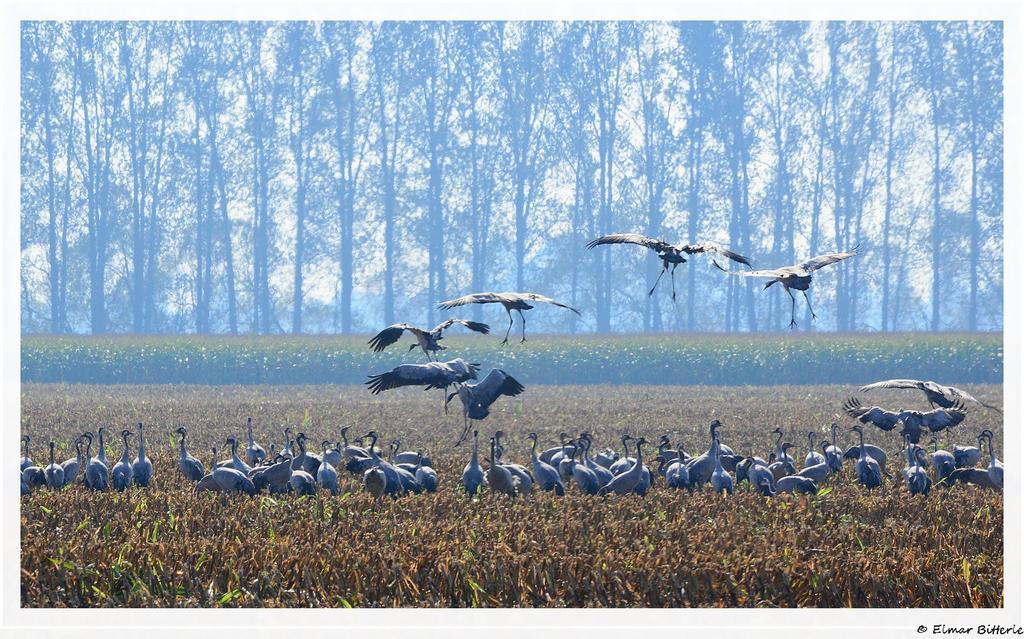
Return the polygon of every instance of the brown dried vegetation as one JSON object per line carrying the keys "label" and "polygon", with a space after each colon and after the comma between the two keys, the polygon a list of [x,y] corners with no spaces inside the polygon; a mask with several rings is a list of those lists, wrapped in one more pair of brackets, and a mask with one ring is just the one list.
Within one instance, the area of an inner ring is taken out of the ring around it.
{"label": "brown dried vegetation", "polygon": [[[486,494],[472,502],[460,490],[469,447],[452,448],[461,415],[440,415],[441,393],[404,390],[373,398],[361,388],[330,386],[277,387],[75,386],[24,385],[22,429],[33,436],[36,461],[45,453],[40,442],[56,439],[62,460],[71,456],[70,440],[82,430],[147,423],[147,449],[155,464],[152,489],[94,495],[78,485],[56,494],[43,489],[21,499],[22,606],[657,606],[988,607],[1003,605],[1003,497],[968,486],[934,491],[930,497],[910,496],[902,484],[889,482],[870,494],[854,484],[849,467],[823,496],[763,498],[741,486],[733,498],[669,491],[661,480],[647,497],[598,499],[581,495],[570,485],[565,499],[546,494],[514,502]],[[528,464],[527,432],[537,430],[545,447],[556,444],[558,431],[590,430],[603,449],[624,430],[655,440],[663,431],[683,440],[691,454],[707,449],[706,423],[714,416],[723,421],[722,440],[741,453],[767,454],[772,427],[783,425],[803,460],[807,431],[838,421],[847,447],[849,419],[833,416],[851,389],[843,387],[533,387],[520,399],[502,398],[481,430],[482,436],[500,428],[508,432],[509,459]],[[339,439],[339,426],[351,424],[353,433],[374,429],[432,457],[441,481],[440,492],[374,504],[356,479],[343,474],[346,491],[336,498],[194,496],[179,471],[168,433],[181,424],[189,428],[191,453],[209,465],[209,447],[232,433],[243,437],[247,415],[253,415],[257,440],[269,450],[271,439],[280,446],[280,424],[306,431],[312,440]],[[945,447],[970,443],[981,428],[995,429],[997,451],[1001,450],[1001,421],[996,413],[974,410],[965,424],[939,439]],[[868,429],[868,439],[891,453],[899,446],[897,436]],[[880,394],[870,399],[917,406],[921,398]],[[971,387],[986,401],[1000,400],[1000,387]],[[890,454],[889,470],[899,479],[900,459]]]}

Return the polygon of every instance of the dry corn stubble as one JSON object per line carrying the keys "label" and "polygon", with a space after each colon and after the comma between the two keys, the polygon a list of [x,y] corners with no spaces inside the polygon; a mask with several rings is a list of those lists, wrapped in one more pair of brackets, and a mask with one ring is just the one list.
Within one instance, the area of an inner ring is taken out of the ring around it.
{"label": "dry corn stubble", "polygon": [[[246,387],[23,385],[22,431],[33,435],[35,460],[43,457],[43,441],[57,440],[61,459],[72,456],[72,437],[105,424],[111,431],[143,421],[156,478],[151,489],[94,495],[78,485],[58,493],[40,490],[22,499],[22,606],[754,606],[987,607],[1003,605],[1002,496],[970,487],[933,491],[930,497],[910,496],[901,483],[888,482],[870,494],[854,484],[850,467],[821,496],[764,498],[742,486],[732,498],[668,490],[660,480],[648,496],[604,499],[582,496],[570,485],[565,499],[544,493],[517,503],[486,494],[473,502],[461,492],[461,473],[470,449],[452,447],[462,416],[440,413],[441,393],[404,389],[373,398],[363,388],[342,386]],[[828,437],[827,424],[839,422],[844,447],[853,443],[838,406],[852,390],[845,387],[533,387],[521,399],[502,398],[481,428],[482,437],[501,427],[506,433],[507,458],[528,465],[528,431],[538,432],[543,446],[556,445],[559,432],[591,431],[599,447],[613,447],[624,430],[653,440],[667,432],[695,455],[707,449],[707,424],[713,417],[723,421],[722,439],[739,453],[768,454],[774,426],[783,426],[802,461],[809,429]],[[342,472],[343,495],[333,498],[195,496],[179,471],[170,433],[180,424],[189,427],[190,452],[209,466],[211,444],[221,449],[228,434],[243,438],[246,416],[253,416],[257,442],[281,446],[281,424],[308,433],[311,441],[340,440],[340,426],[350,425],[353,436],[373,429],[433,458],[441,481],[440,492],[374,504],[357,479]],[[964,425],[939,436],[944,448],[970,443],[983,427],[996,431],[996,451],[1001,450],[1001,416],[974,408]],[[890,453],[889,469],[899,479],[898,437],[869,427],[867,438]],[[881,392],[871,400],[916,406],[922,399]],[[980,400],[999,402],[999,386],[974,386]],[[115,441],[106,452],[112,459],[121,456]]]}

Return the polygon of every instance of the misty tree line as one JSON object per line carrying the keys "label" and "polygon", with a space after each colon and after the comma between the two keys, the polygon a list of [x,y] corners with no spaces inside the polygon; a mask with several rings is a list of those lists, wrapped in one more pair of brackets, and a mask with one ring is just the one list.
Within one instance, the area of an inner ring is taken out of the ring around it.
{"label": "misty tree line", "polygon": [[[700,256],[677,270],[678,304],[671,303],[667,276],[654,296],[646,295],[661,266],[650,252],[632,245],[585,249],[586,241],[609,232],[635,231],[673,241],[715,241],[752,258],[756,268],[772,268],[860,244],[862,256],[819,272],[811,292],[820,330],[1002,329],[1002,24],[974,22],[868,23],[358,22],[25,22],[21,38],[22,325],[25,332],[355,332],[399,321],[438,321],[437,301],[479,290],[539,291],[583,309],[582,319],[553,310],[534,316],[532,325],[548,331],[783,330],[790,301],[781,290],[724,276]],[[476,306],[464,311],[476,319],[499,317]]]}

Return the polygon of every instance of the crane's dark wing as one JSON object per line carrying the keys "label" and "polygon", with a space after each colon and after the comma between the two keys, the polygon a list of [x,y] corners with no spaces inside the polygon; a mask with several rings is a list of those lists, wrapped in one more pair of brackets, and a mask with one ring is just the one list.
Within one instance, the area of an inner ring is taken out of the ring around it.
{"label": "crane's dark wing", "polygon": [[657,239],[634,233],[622,233],[602,236],[590,242],[586,245],[589,250],[599,245],[612,244],[621,244],[625,243],[639,245],[659,252],[663,252],[672,248],[672,245],[667,242]]}
{"label": "crane's dark wing", "polygon": [[821,268],[848,258],[853,257],[858,255],[856,247],[849,252],[845,252],[828,254],[813,257],[797,265],[797,268],[807,273],[812,272]]}
{"label": "crane's dark wing", "polygon": [[484,334],[488,334],[490,329],[489,325],[482,323],[469,320],[452,318],[442,322],[431,331],[433,333],[440,333],[452,326],[453,324],[458,323],[473,331]]}
{"label": "crane's dark wing", "polygon": [[965,407],[962,401],[958,401],[952,408],[942,408],[920,413],[920,421],[922,425],[927,427],[931,432],[938,432],[947,428],[953,427],[961,423],[965,418],[967,414]]}
{"label": "crane's dark wing", "polygon": [[689,254],[715,253],[723,256],[733,261],[749,266],[751,264],[749,259],[724,247],[711,243],[700,243],[698,244],[686,244],[680,247],[680,250]]}
{"label": "crane's dark wing", "polygon": [[398,341],[405,330],[412,332],[421,330],[409,324],[401,323],[389,326],[381,331],[371,339],[368,343],[374,352],[381,352],[388,346]]}
{"label": "crane's dark wing", "polygon": [[516,396],[524,391],[525,387],[504,371],[499,369],[492,369],[484,379],[477,384],[473,386],[474,393],[478,398],[486,400],[486,405],[494,402],[500,395]]}
{"label": "crane's dark wing", "polygon": [[441,302],[438,306],[439,309],[446,310],[457,307],[470,304],[502,303],[506,301],[501,295],[491,292],[485,292],[466,295],[458,298]]}
{"label": "crane's dark wing", "polygon": [[712,265],[719,270],[727,274],[732,275],[751,277],[774,278],[782,278],[787,276],[788,272],[784,269],[750,270],[752,271],[732,271],[723,267],[716,261],[712,259]]}
{"label": "crane's dark wing", "polygon": [[555,300],[546,296],[534,293],[523,293],[518,294],[521,298],[537,302],[541,302],[550,304],[570,310],[579,315],[581,315],[580,311],[573,307]]}
{"label": "crane's dark wing", "polygon": [[886,410],[876,406],[869,408],[864,408],[856,398],[850,397],[843,405],[843,409],[847,414],[863,423],[869,423],[885,431],[889,431],[893,430],[900,419],[900,415],[894,412]]}
{"label": "crane's dark wing", "polygon": [[398,366],[388,372],[371,376],[366,383],[373,394],[378,394],[384,391],[404,386],[417,386],[424,385],[428,387],[443,388],[449,384],[449,377],[444,364],[432,362],[427,364],[406,364]]}

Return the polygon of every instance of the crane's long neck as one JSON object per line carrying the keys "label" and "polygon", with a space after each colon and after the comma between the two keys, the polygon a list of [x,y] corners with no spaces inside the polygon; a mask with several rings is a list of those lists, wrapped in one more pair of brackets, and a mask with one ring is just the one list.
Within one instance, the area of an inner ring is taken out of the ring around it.
{"label": "crane's long neck", "polygon": [[537,447],[537,439],[533,438],[532,440],[531,455],[533,462],[538,462]]}
{"label": "crane's long neck", "polygon": [[476,432],[474,432],[471,459],[471,465],[474,469],[479,467],[478,449],[478,436]]}
{"label": "crane's long neck", "polygon": [[139,444],[139,457],[144,459],[145,455],[145,451],[144,436],[143,426],[140,422],[139,427],[139,433],[140,437]]}
{"label": "crane's long neck", "polygon": [[810,454],[814,452],[814,442],[813,433],[809,433],[808,436],[808,453]]}
{"label": "crane's long neck", "polygon": [[81,466],[83,459],[83,455],[81,447],[81,439],[76,440],[76,459],[80,466]]}
{"label": "crane's long neck", "polygon": [[489,458],[491,468],[495,468],[495,453],[496,443],[494,438],[491,438],[490,443],[490,460]]}
{"label": "crane's long neck", "polygon": [[863,430],[858,430],[860,445],[860,460],[865,460],[867,456],[865,445]]}
{"label": "crane's long neck", "polygon": [[347,436],[347,429],[342,429],[341,434],[342,434],[344,446],[347,448],[349,446],[349,442]]}
{"label": "crane's long neck", "polygon": [[187,452],[185,440],[185,435],[186,434],[182,433],[180,443],[180,454],[183,459],[187,456]]}
{"label": "crane's long neck", "polygon": [[990,466],[992,467],[996,466],[996,457],[994,451],[992,438],[990,435],[987,439],[989,449],[990,457]]}
{"label": "crane's long neck", "polygon": [[[371,437],[371,442],[368,450],[371,456],[375,463],[380,464],[380,459],[376,452],[376,448],[377,436],[375,435]],[[301,442],[299,442],[300,448],[301,450]]]}
{"label": "crane's long neck", "polygon": [[23,439],[24,447],[24,458],[29,460],[29,448],[30,438],[26,435]]}
{"label": "crane's long neck", "polygon": [[[49,446],[50,452],[50,464],[52,467],[55,463],[55,461],[54,442],[50,442]],[[991,449],[991,444],[990,446],[990,451]]]}
{"label": "crane's long neck", "polygon": [[105,456],[104,441],[104,431],[102,428],[98,430],[99,434],[98,451],[97,455],[101,458]]}
{"label": "crane's long neck", "polygon": [[633,468],[635,474],[641,474],[643,466],[643,461],[641,447],[641,442],[637,440],[636,447],[636,461]]}
{"label": "crane's long neck", "polygon": [[714,450],[715,466],[716,472],[722,472],[723,468],[721,464],[720,455],[720,445],[717,438],[715,436],[712,446]]}
{"label": "crane's long neck", "polygon": [[251,448],[255,443],[253,435],[252,426],[252,419],[248,417],[247,424],[248,443]]}
{"label": "crane's long neck", "polygon": [[628,458],[629,454],[628,456],[629,449],[627,444],[628,438],[622,438],[621,442],[623,446],[624,454],[623,456]]}
{"label": "crane's long neck", "polygon": [[123,437],[124,445],[124,449],[122,459],[126,464],[130,459],[129,454],[129,450],[128,435],[124,433]]}

